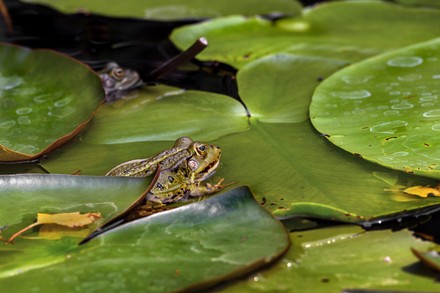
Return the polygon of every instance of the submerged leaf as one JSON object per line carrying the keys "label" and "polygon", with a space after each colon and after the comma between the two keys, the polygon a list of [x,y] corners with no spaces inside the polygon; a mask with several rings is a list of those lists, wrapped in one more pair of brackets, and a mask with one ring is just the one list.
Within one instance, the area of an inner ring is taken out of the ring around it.
{"label": "submerged leaf", "polygon": [[66,213],[52,214],[38,213],[37,219],[37,223],[42,224],[56,224],[65,226],[73,228],[77,227],[81,227],[93,223],[97,219],[101,217],[101,213],[90,213],[80,214],[80,212],[74,212],[72,213]]}
{"label": "submerged leaf", "polygon": [[81,214],[78,212],[74,212],[72,213],[66,213],[52,214],[38,213],[36,222],[28,226],[17,232],[8,239],[7,243],[12,243],[14,239],[20,235],[24,232],[37,226],[47,224],[55,224],[71,228],[75,228],[82,227],[88,225],[92,223],[97,219],[101,217],[101,213],[91,213]]}

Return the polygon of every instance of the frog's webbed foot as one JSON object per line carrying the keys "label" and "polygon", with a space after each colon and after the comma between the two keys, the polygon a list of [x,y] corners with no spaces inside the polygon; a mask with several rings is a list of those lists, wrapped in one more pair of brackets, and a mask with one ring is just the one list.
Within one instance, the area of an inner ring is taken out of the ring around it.
{"label": "frog's webbed foot", "polygon": [[209,184],[211,183],[206,183],[206,185],[205,186],[208,191],[216,192],[219,191],[225,187],[225,186],[222,185],[223,181],[224,183],[224,178],[221,178],[215,185]]}
{"label": "frog's webbed foot", "polygon": [[190,190],[189,196],[192,197],[199,197],[212,194],[217,192],[230,185],[231,184],[223,185],[221,184],[224,182],[224,178],[221,178],[217,183],[213,185],[209,183],[207,183],[204,185],[197,185],[193,186]]}

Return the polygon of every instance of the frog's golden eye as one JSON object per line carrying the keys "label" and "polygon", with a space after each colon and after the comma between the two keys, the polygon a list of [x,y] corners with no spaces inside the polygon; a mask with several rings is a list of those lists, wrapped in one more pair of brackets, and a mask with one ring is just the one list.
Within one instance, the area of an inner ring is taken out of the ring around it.
{"label": "frog's golden eye", "polygon": [[123,69],[120,67],[115,67],[117,68],[113,68],[111,74],[112,72],[112,76],[116,79],[120,80],[124,78],[125,77],[125,73]]}

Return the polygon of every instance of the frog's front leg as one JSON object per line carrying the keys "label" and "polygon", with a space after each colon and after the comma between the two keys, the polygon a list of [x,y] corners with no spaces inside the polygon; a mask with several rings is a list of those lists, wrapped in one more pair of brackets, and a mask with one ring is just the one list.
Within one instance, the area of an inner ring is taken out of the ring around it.
{"label": "frog's front leg", "polygon": [[191,197],[199,197],[212,194],[217,192],[221,190],[225,187],[227,186],[222,185],[224,178],[222,178],[214,185],[213,185],[209,183],[204,184],[204,185],[199,182],[197,182],[193,184],[188,186],[189,194],[187,194]]}

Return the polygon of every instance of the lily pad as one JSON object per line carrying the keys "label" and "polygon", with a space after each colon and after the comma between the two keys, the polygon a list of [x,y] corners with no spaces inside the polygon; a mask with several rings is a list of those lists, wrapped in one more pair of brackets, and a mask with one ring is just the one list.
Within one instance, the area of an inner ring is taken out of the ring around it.
{"label": "lily pad", "polygon": [[1,44],[0,50],[0,161],[9,161],[28,160],[39,157],[63,144],[74,136],[86,125],[99,105],[104,95],[100,80],[89,68],[70,58],[48,50],[32,50],[11,45]]}
{"label": "lily pad", "polygon": [[[0,215],[0,226],[4,226],[15,227],[15,225],[26,226],[24,220],[35,217],[38,213],[85,212],[94,212],[98,211],[102,213],[103,217],[111,217],[122,211],[142,194],[148,186],[149,181],[142,178],[132,178],[85,176],[35,174],[36,175],[25,174],[21,175],[6,175],[0,176],[0,201],[2,208]],[[97,196],[97,194],[103,194],[103,196]],[[2,235],[6,235],[4,230]]]}
{"label": "lily pad", "polygon": [[269,2],[262,0],[243,0],[239,2],[228,0],[216,1],[208,4],[203,0],[189,0],[185,1],[177,0],[151,0],[145,1],[131,0],[120,2],[112,2],[110,6],[106,0],[96,0],[92,1],[82,0],[75,0],[71,1],[67,0],[37,0],[26,0],[23,2],[40,3],[44,3],[52,6],[65,12],[74,13],[80,9],[95,13],[104,14],[113,16],[134,17],[150,19],[167,20],[172,20],[184,18],[201,18],[216,17],[224,15],[235,14],[250,15],[275,13],[294,14],[300,13],[301,6],[296,0],[273,0]]}
{"label": "lily pad", "polygon": [[112,104],[104,105],[93,119],[93,127],[81,135],[81,140],[86,143],[101,144],[113,144],[145,141],[166,140],[173,141],[180,136],[188,136],[200,140],[212,140],[230,133],[245,131],[248,127],[245,109],[238,101],[222,95],[197,91],[184,91],[164,86],[150,87],[143,88],[135,99]]}
{"label": "lily pad", "polygon": [[[74,287],[82,291],[120,290],[125,289],[131,292],[143,292],[147,287],[149,292],[166,292],[191,288],[204,288],[228,278],[242,275],[267,264],[278,258],[288,247],[289,241],[284,228],[256,203],[248,188],[241,187],[203,201],[134,221],[110,231],[84,245],[79,246],[72,239],[66,238],[54,242],[29,238],[16,238],[15,244],[0,247],[3,262],[0,266],[0,285],[10,288],[10,292],[22,292],[31,286],[47,292],[59,292],[60,289],[69,290]],[[57,195],[55,201],[64,201],[65,205],[59,205],[59,210],[72,209],[71,198],[77,198],[77,190],[88,189],[80,186],[87,178],[68,176],[58,176],[57,181],[48,184],[44,176],[35,176],[31,178],[36,182],[50,187],[63,182],[78,184],[77,186],[65,189],[61,196]],[[83,197],[76,208],[80,210],[92,208],[91,203],[110,201],[107,194],[112,185],[100,192],[91,190],[87,198]],[[47,195],[46,199],[28,204],[24,202],[22,212],[16,212],[18,217],[29,214],[35,210],[47,209]],[[4,196],[0,198],[1,203],[16,199],[19,193],[18,189],[13,196]],[[94,180],[108,183],[116,178],[94,178]],[[116,202],[127,196],[119,187],[119,197]],[[127,182],[137,181],[127,178],[117,178]],[[26,191],[23,195],[30,196],[33,191]],[[92,202],[88,202],[91,194],[94,198]],[[95,204],[93,208],[98,210],[100,206]]]}
{"label": "lily pad", "polygon": [[438,149],[440,142],[437,135],[440,130],[440,114],[438,97],[440,84],[440,38],[426,43],[415,45],[378,56],[340,71],[322,83],[315,92],[310,109],[311,119],[316,128],[327,135],[330,141],[350,152],[360,154],[363,158],[388,167],[403,171],[440,179],[440,153]]}
{"label": "lily pad", "polygon": [[[197,57],[203,60],[216,60],[224,62],[239,68],[249,62],[273,53],[284,52],[306,56],[317,56],[340,59],[346,61],[358,61],[385,51],[414,43],[428,40],[437,37],[440,32],[440,11],[405,7],[379,1],[337,1],[318,5],[304,11],[303,15],[281,20],[275,23],[256,17],[247,18],[240,16],[233,16],[218,18],[198,24],[180,27],[172,32],[171,39],[181,49],[187,48],[196,39],[202,36],[208,39],[210,46]],[[392,19],[393,26],[388,25]]]}
{"label": "lily pad", "polygon": [[393,232],[389,231],[379,231],[362,233],[358,227],[339,227],[291,233],[292,248],[282,260],[268,270],[253,275],[245,281],[229,287],[221,292],[320,292],[331,293],[342,292],[346,289],[368,290],[413,291],[433,292],[438,290],[438,283],[435,281],[438,275],[417,263],[417,259],[410,253],[409,246],[424,250],[432,244],[414,238],[408,231]]}
{"label": "lily pad", "polygon": [[[327,77],[343,65],[340,61],[323,58],[303,57],[287,54],[279,54],[266,57],[249,64],[240,70],[237,77],[241,96],[253,117],[247,118],[244,110],[238,103],[225,96],[215,96],[220,100],[236,102],[230,117],[250,124],[245,129],[226,133],[212,141],[222,149],[222,159],[215,175],[224,179],[226,183],[235,181],[250,186],[258,201],[276,216],[282,218],[307,216],[356,223],[375,218],[399,214],[403,210],[412,210],[438,204],[440,199],[431,197],[423,199],[403,193],[405,188],[415,185],[436,185],[435,181],[429,180],[387,169],[352,156],[329,143],[325,138],[314,130],[307,117],[308,105],[315,87],[319,82],[319,77]],[[171,141],[156,141],[144,141],[115,144],[88,144],[80,141],[59,150],[42,163],[51,172],[71,172],[75,169],[81,169],[86,174],[102,175],[121,162],[131,159],[148,157],[173,145]],[[138,125],[138,120],[130,113],[133,103],[123,103],[109,115],[113,121],[127,121],[118,132],[128,136],[134,125]],[[219,132],[219,124],[213,122],[209,124],[203,121],[213,121],[203,115],[204,111],[198,111],[203,114],[195,118],[185,126],[189,134],[202,125],[206,132],[199,134],[201,138],[206,138]],[[142,131],[152,137],[164,138],[160,124],[169,124],[168,116],[157,115],[146,127],[135,131]],[[166,112],[173,113],[173,121],[187,118],[179,99],[175,96],[172,103],[166,103]],[[221,108],[216,104],[207,104],[207,113],[215,113]],[[165,103],[169,96],[150,104],[153,108],[155,103]],[[299,72],[298,79],[287,72]],[[112,123],[104,123],[110,132]],[[95,123],[88,131],[94,131]],[[229,113],[219,113],[220,117]],[[179,136],[188,134],[179,132]],[[90,160],[91,152],[95,156]]]}

